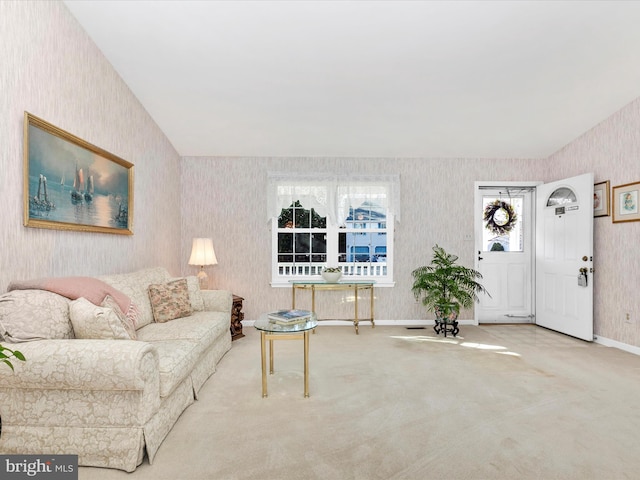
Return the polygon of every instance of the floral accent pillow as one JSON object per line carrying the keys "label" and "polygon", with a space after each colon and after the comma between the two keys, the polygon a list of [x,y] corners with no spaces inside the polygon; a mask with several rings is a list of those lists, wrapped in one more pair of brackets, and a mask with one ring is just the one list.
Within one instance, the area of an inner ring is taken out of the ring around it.
{"label": "floral accent pillow", "polygon": [[155,284],[149,285],[149,295],[153,313],[154,320],[159,323],[163,323],[178,318],[189,316],[192,314],[192,310],[188,287],[187,280],[183,278],[163,284]]}
{"label": "floral accent pillow", "polygon": [[200,288],[198,278],[195,276],[189,276],[185,277],[170,278],[168,281],[180,280],[178,279],[186,278],[188,287],[192,310],[195,312],[204,311],[204,302]]}
{"label": "floral accent pillow", "polygon": [[114,298],[107,294],[101,304],[101,307],[107,308],[111,309],[118,318],[129,335],[132,340],[137,340],[137,335],[135,325],[132,318],[124,314],[121,309],[118,303]]}
{"label": "floral accent pillow", "polygon": [[118,339],[127,340],[132,339],[120,318],[112,308],[97,306],[90,302],[82,297],[71,302],[69,306],[70,318],[77,339]]}

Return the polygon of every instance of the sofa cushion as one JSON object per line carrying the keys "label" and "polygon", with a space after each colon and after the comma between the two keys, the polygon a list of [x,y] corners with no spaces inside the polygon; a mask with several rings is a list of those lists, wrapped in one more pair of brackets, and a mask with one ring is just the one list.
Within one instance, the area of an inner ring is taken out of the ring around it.
{"label": "sofa cushion", "polygon": [[191,340],[173,339],[157,340],[150,342],[157,350],[159,361],[160,397],[163,398],[169,396],[180,383],[190,375],[201,355],[202,351],[202,346],[199,342]]}
{"label": "sofa cushion", "polygon": [[171,278],[170,281],[178,280],[181,278],[186,278],[192,310],[197,312],[204,311],[204,302],[200,287],[198,278],[195,276],[188,276],[186,277]]}
{"label": "sofa cushion", "polygon": [[140,311],[137,321],[136,328],[140,328],[154,321],[148,293],[148,286],[151,284],[164,283],[171,277],[166,269],[161,267],[155,268],[145,269],[130,273],[101,276],[98,278],[129,296]]}
{"label": "sofa cushion", "polygon": [[216,341],[216,339],[223,335],[230,335],[229,323],[230,321],[229,316],[224,312],[195,312],[191,316],[177,319],[164,323],[155,323],[148,325],[137,331],[138,340],[152,342],[160,340],[179,339],[185,339],[197,341],[201,343],[203,351]]}
{"label": "sofa cushion", "polygon": [[130,340],[131,337],[121,319],[112,308],[97,306],[82,297],[71,302],[69,307],[70,311],[70,316],[76,338],[81,339],[116,339]]}
{"label": "sofa cushion", "polygon": [[66,339],[73,338],[73,330],[69,318],[69,300],[57,294],[42,290],[16,290],[0,295],[0,339],[13,343],[47,339]]}
{"label": "sofa cushion", "polygon": [[149,285],[149,295],[153,313],[154,320],[160,323],[191,315],[192,311],[187,282],[185,278],[161,284],[155,284]]}

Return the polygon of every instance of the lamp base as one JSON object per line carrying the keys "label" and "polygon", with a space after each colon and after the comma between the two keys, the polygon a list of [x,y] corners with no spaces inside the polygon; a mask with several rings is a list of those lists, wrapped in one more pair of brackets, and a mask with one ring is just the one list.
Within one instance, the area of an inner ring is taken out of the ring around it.
{"label": "lamp base", "polygon": [[204,270],[202,266],[201,269],[197,275],[198,281],[199,281],[199,285],[201,290],[207,290],[209,287],[209,280],[208,276]]}

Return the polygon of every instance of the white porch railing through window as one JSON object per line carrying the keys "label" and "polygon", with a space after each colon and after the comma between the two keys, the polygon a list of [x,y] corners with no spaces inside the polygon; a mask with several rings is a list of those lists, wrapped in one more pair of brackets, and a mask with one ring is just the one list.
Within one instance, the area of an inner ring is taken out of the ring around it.
{"label": "white porch railing through window", "polygon": [[[387,275],[387,266],[386,262],[377,262],[375,263],[359,263],[341,264],[339,267],[345,277],[382,277]],[[321,275],[322,269],[326,264],[312,264],[308,263],[296,265],[289,263],[278,263],[278,271],[279,275],[289,277],[297,277],[295,276],[305,277],[317,275]]]}

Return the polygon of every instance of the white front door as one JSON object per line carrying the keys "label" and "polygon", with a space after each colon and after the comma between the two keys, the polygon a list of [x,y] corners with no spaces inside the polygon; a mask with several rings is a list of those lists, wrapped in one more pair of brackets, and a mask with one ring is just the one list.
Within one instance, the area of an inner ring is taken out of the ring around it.
{"label": "white front door", "polygon": [[[523,184],[510,183],[498,186],[485,185],[479,181],[476,185],[475,213],[476,237],[476,268],[484,276],[481,281],[491,296],[481,295],[475,309],[475,318],[477,323],[534,323],[533,300],[534,236],[533,231],[535,183]],[[494,212],[489,220],[485,220],[485,213]]]}
{"label": "white front door", "polygon": [[593,341],[593,174],[585,174],[579,176],[542,185],[537,188],[536,211],[536,324],[588,341]]}

